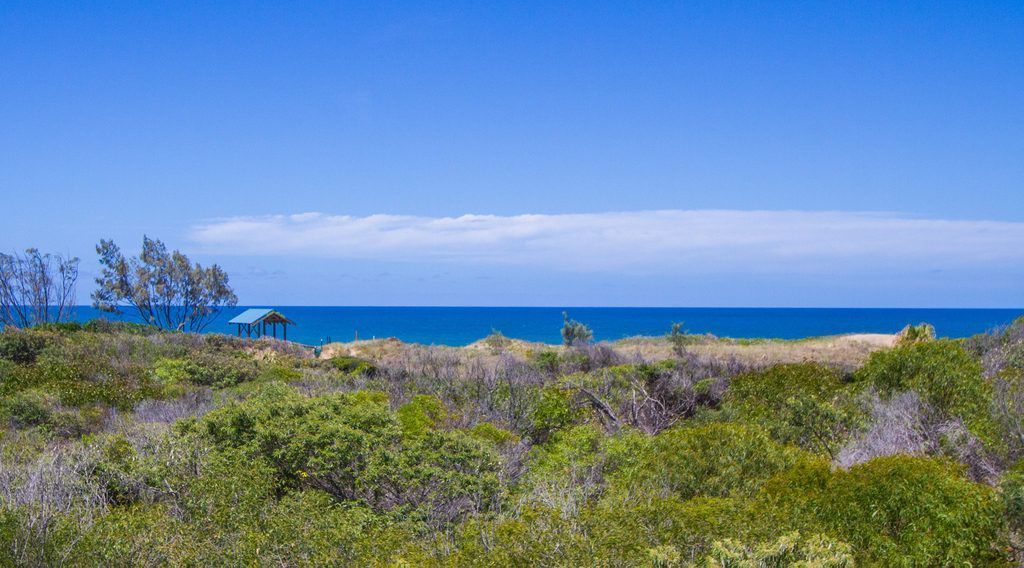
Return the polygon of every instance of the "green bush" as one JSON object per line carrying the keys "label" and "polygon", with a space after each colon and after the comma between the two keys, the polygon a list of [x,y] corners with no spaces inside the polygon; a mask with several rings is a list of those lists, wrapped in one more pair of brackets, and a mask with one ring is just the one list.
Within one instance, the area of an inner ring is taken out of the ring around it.
{"label": "green bush", "polygon": [[275,470],[275,478],[286,488],[319,489],[343,501],[360,501],[379,510],[393,510],[416,517],[423,516],[446,522],[473,507],[488,507],[497,489],[498,459],[490,446],[464,433],[428,430],[410,436],[403,433],[399,420],[388,408],[386,398],[358,393],[307,398],[282,385],[271,385],[252,398],[211,412],[197,424],[198,432],[222,450],[237,450],[252,458],[264,460]]}
{"label": "green bush", "polygon": [[1001,507],[996,494],[991,488],[965,479],[962,466],[938,459],[897,455],[875,459],[838,473],[829,485],[826,523],[833,532],[854,547],[862,564],[920,566],[956,566],[999,561],[1004,558],[998,547],[1001,542]]}
{"label": "green bush", "polygon": [[339,355],[333,357],[329,360],[330,364],[333,368],[349,375],[358,375],[375,376],[378,370],[374,364],[368,361],[356,357]]}
{"label": "green bush", "polygon": [[713,541],[731,537],[745,537],[747,524],[757,520],[750,517],[742,500],[734,498],[702,497],[683,499],[676,496],[650,496],[644,499],[624,500],[620,494],[612,493],[600,501],[597,506],[582,513],[586,520],[586,530],[603,558],[608,558],[610,565],[636,566],[648,564],[651,549],[669,547],[676,549],[684,558],[698,558],[708,552]]}
{"label": "green bush", "polygon": [[1009,526],[1013,530],[1024,534],[1024,462],[1020,462],[1003,474],[1000,485],[1003,504]]}
{"label": "green bush", "polygon": [[641,495],[676,496],[686,499],[698,496],[723,497],[752,494],[768,478],[794,463],[799,453],[775,442],[758,428],[726,423],[712,423],[706,425],[677,427],[662,432],[652,438],[649,445],[635,463],[615,475],[615,483],[620,488]]}
{"label": "green bush", "polygon": [[41,352],[53,339],[50,335],[39,331],[27,330],[20,330],[11,328],[0,332],[0,359],[23,365],[34,363]]}
{"label": "green bush", "polygon": [[531,415],[532,433],[535,438],[542,441],[559,429],[565,428],[577,422],[583,416],[583,410],[576,403],[572,390],[555,385],[551,385],[541,389],[534,404]]}
{"label": "green bush", "polygon": [[554,351],[547,350],[538,352],[533,355],[533,360],[538,369],[544,372],[552,375],[557,373],[559,368],[559,354]]}
{"label": "green bush", "polygon": [[851,568],[855,566],[852,548],[847,544],[819,534],[804,537],[798,531],[783,536],[773,542],[763,543],[752,547],[744,545],[733,540],[718,541],[713,544],[710,551],[700,565],[709,568],[747,568],[784,567],[797,566],[811,568]]}
{"label": "green bush", "polygon": [[182,367],[185,376],[193,384],[218,388],[223,388],[236,385],[256,379],[259,373],[258,365],[250,358],[242,355],[237,355],[214,353],[203,353],[185,360]]}
{"label": "green bush", "polygon": [[422,434],[430,430],[438,428],[448,417],[448,412],[443,402],[434,396],[426,395],[416,395],[412,400],[399,408],[396,413],[404,433],[412,435]]}
{"label": "green bush", "polygon": [[479,439],[489,443],[497,447],[501,447],[519,442],[520,438],[514,433],[508,430],[499,427],[489,422],[479,422],[468,431],[469,434]]}
{"label": "green bush", "polygon": [[874,386],[884,396],[911,390],[915,391],[927,402],[941,411],[963,419],[973,433],[990,442],[994,436],[995,427],[987,412],[991,401],[991,385],[983,378],[980,363],[966,352],[958,343],[946,339],[912,344],[873,353],[866,364],[855,373],[855,380]]}
{"label": "green bush", "polygon": [[53,396],[37,390],[28,390],[19,392],[5,399],[0,402],[0,409],[10,424],[19,428],[39,426],[49,423],[53,414],[52,410],[57,402]]}
{"label": "green bush", "polygon": [[735,409],[739,418],[759,425],[764,428],[778,441],[797,445],[805,449],[820,452],[832,457],[857,422],[857,412],[838,372],[816,363],[777,365],[764,370],[741,374],[731,380],[727,396],[731,408]]}

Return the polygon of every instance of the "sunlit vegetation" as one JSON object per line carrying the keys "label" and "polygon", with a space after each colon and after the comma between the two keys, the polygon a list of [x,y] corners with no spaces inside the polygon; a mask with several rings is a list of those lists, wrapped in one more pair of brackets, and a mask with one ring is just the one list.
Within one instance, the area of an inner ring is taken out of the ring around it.
{"label": "sunlit vegetation", "polygon": [[534,566],[1009,566],[1022,562],[1024,527],[1024,323],[963,341],[935,340],[929,327],[912,328],[895,347],[877,350],[858,368],[825,362],[777,364],[695,354],[679,325],[665,338],[664,358],[645,358],[631,348],[593,342],[585,326],[566,317],[566,346],[517,350],[514,342],[496,332],[479,350],[395,344],[317,356],[294,343],[162,331],[146,326],[100,322],[5,330],[0,340],[0,565]]}

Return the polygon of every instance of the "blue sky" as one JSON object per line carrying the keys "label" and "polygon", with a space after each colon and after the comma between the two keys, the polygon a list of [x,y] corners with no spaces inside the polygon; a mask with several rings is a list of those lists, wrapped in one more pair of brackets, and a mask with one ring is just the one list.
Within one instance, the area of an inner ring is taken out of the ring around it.
{"label": "blue sky", "polygon": [[907,3],[470,3],[460,4],[64,3],[0,2],[0,189],[7,214],[0,228],[0,249],[33,246],[83,257],[82,299],[89,294],[97,239],[113,236],[126,250],[137,250],[144,232],[229,271],[243,304],[438,305],[1023,306],[1024,294],[1024,4],[1019,2]]}

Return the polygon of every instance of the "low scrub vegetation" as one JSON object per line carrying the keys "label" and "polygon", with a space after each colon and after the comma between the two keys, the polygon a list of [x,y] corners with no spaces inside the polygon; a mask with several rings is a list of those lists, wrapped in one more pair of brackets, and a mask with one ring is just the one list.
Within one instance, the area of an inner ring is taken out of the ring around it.
{"label": "low scrub vegetation", "polygon": [[318,356],[291,343],[160,331],[147,327],[101,322],[6,330],[0,339],[0,565],[547,566],[1011,566],[1024,560],[1024,322],[964,341],[935,340],[927,326],[913,327],[895,347],[874,352],[860,368],[822,363],[767,364],[697,354],[678,325],[665,339],[665,358],[645,358],[631,348],[592,342],[586,327],[566,317],[566,347],[513,351],[505,337],[493,336],[484,350],[400,345],[361,355]]}

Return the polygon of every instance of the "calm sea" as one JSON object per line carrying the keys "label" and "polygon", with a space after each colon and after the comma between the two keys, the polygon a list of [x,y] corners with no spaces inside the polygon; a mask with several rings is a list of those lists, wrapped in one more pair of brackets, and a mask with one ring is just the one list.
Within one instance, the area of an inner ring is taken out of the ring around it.
{"label": "calm sea", "polygon": [[[909,323],[932,323],[940,336],[963,337],[1008,324],[1024,313],[1024,309],[874,309],[818,308],[566,308],[571,317],[591,326],[597,340],[612,340],[639,335],[658,336],[668,332],[672,322],[684,322],[684,328],[692,333],[710,333],[724,337],[793,339],[813,336],[860,332],[895,333]],[[559,343],[563,309],[544,307],[345,307],[273,306],[297,323],[289,331],[289,339],[315,345],[323,341],[350,341],[357,336],[361,339],[395,337],[408,342],[457,346],[470,344],[497,329],[509,337],[552,343]],[[233,333],[235,329],[225,323],[247,307],[240,306],[224,312],[207,328],[208,332]],[[104,315],[90,307],[81,306],[76,309],[76,319],[84,321]],[[126,314],[123,319],[136,321]]]}

